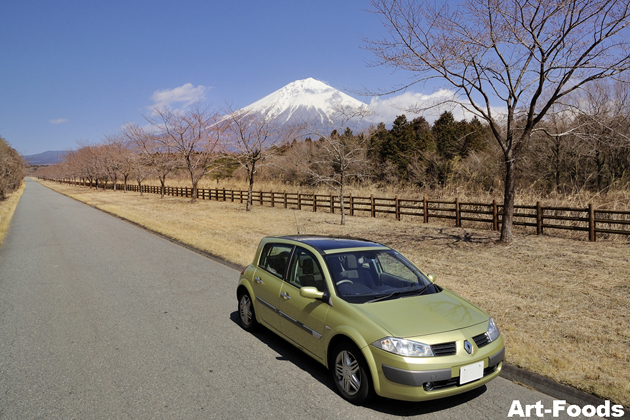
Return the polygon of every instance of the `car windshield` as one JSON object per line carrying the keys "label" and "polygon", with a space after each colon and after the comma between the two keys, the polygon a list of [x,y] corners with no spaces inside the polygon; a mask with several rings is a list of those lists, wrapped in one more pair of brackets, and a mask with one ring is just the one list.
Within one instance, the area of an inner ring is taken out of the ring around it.
{"label": "car windshield", "polygon": [[334,282],[338,296],[351,303],[364,303],[439,292],[440,288],[429,281],[416,267],[395,251],[391,250],[369,250],[365,251],[355,251],[344,253],[338,253],[326,256],[326,261]]}

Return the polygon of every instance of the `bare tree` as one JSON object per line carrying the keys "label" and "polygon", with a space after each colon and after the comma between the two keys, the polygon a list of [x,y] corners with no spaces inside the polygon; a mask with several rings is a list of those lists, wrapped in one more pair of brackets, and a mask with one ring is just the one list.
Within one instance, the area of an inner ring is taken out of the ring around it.
{"label": "bare tree", "polygon": [[161,198],[165,197],[165,181],[168,175],[177,168],[178,161],[173,147],[169,142],[159,140],[160,135],[154,131],[145,129],[134,124],[129,124],[124,129],[124,134],[134,146],[136,152],[142,156],[138,161],[151,168],[152,172],[158,177],[161,185]]}
{"label": "bare tree", "polygon": [[310,147],[302,148],[309,154],[302,159],[302,168],[311,178],[313,183],[318,184],[324,183],[337,192],[340,204],[341,218],[340,224],[345,226],[345,205],[344,198],[345,188],[350,180],[362,178],[366,176],[369,165],[369,160],[367,156],[367,146],[369,142],[369,137],[362,134],[355,136],[347,124],[352,120],[364,118],[370,113],[369,109],[362,107],[357,108],[347,107],[337,107],[330,121],[338,121],[337,129],[330,127],[331,131],[326,134],[320,129],[311,130],[311,134],[319,136],[319,140]]}
{"label": "bare tree", "polygon": [[[153,141],[153,136],[143,129],[135,124],[127,124],[122,130],[121,136],[125,139],[129,152],[129,165],[131,168],[131,173],[137,183],[140,195],[143,195],[142,184],[147,178],[158,174],[155,155],[156,151],[152,147]],[[163,198],[164,190],[164,177],[159,177],[162,184],[161,194]],[[169,168],[168,172],[172,171]]]}
{"label": "bare tree", "polygon": [[14,149],[0,136],[0,201],[4,200],[10,192],[18,188],[22,181],[25,175],[25,164],[18,152]]}
{"label": "bare tree", "polygon": [[630,171],[629,153],[630,149],[630,113],[628,109],[630,105],[630,86],[627,82],[607,83],[601,81],[590,85],[571,100],[575,117],[573,134],[584,144],[584,155],[591,164],[586,166],[594,167],[594,185],[598,192],[608,189],[615,181],[623,177]]}
{"label": "bare tree", "polygon": [[[124,133],[120,133],[115,135],[106,135],[104,144],[107,148],[112,167],[115,172],[116,179],[118,173],[123,177],[123,188],[126,193],[128,180],[134,168],[135,158],[134,153],[129,146],[129,142],[125,137]],[[116,188],[116,183],[114,183],[114,191]]]}
{"label": "bare tree", "polygon": [[[572,167],[576,163],[572,156],[579,156],[579,146],[583,143],[577,141],[572,131],[574,127],[574,119],[570,113],[566,112],[566,106],[563,113],[556,109],[552,112],[550,116],[541,126],[541,133],[532,137],[528,152],[530,166],[524,169],[534,178],[529,181],[536,183],[549,182],[553,191],[560,192],[566,192],[567,188],[566,179]],[[559,104],[552,108],[562,108]]]}
{"label": "bare tree", "polygon": [[64,160],[71,163],[76,169],[77,173],[82,174],[79,176],[86,178],[89,182],[91,187],[98,188],[98,181],[102,175],[102,168],[99,157],[96,151],[96,146],[80,141],[76,143],[81,147],[75,152],[66,154]]}
{"label": "bare tree", "polygon": [[106,176],[107,180],[111,180],[113,185],[113,190],[116,191],[122,162],[121,162],[118,148],[116,144],[116,141],[113,136],[107,137],[104,142],[96,146],[95,150],[98,156],[101,166],[102,173]]}
{"label": "bare tree", "polygon": [[131,154],[132,158],[131,163],[133,169],[132,173],[137,183],[140,195],[143,196],[142,184],[145,180],[155,174],[154,168],[151,163],[146,154],[139,152]]}
{"label": "bare tree", "polygon": [[[501,231],[501,243],[511,243],[513,239],[513,215],[515,196],[516,167],[523,147],[557,101],[593,81],[615,76],[627,71],[630,65],[630,47],[627,28],[630,23],[630,5],[627,0],[466,0],[453,8],[445,1],[438,3],[410,0],[372,0],[373,8],[382,18],[387,34],[383,39],[368,41],[368,48],[373,51],[379,64],[405,69],[413,73],[411,84],[438,78],[456,90],[453,99],[485,121],[502,150],[505,168],[503,221]],[[466,102],[458,101],[460,94]]]}
{"label": "bare tree", "polygon": [[163,147],[172,149],[179,157],[180,161],[189,174],[192,186],[192,195],[191,202],[196,202],[197,196],[198,182],[210,171],[217,169],[216,161],[221,157],[222,147],[222,128],[219,122],[218,114],[210,112],[199,104],[193,104],[187,111],[177,112],[155,108],[155,115],[147,120],[164,134],[155,138]]}
{"label": "bare tree", "polygon": [[235,111],[228,105],[226,105],[226,114],[221,123],[225,130],[228,140],[226,144],[226,153],[230,153],[239,164],[247,171],[248,197],[245,210],[250,211],[252,206],[252,196],[253,186],[258,165],[264,163],[266,159],[276,153],[279,146],[289,141],[299,132],[300,128],[293,125],[283,124],[275,119],[272,113],[273,105],[260,112],[248,109],[243,109]]}

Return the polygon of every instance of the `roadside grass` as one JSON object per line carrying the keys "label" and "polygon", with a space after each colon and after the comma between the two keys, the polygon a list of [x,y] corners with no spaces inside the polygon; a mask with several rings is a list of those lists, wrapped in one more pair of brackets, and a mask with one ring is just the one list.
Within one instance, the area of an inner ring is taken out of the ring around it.
{"label": "roadside grass", "polygon": [[[630,206],[630,185],[603,193],[595,193],[587,191],[580,191],[575,194],[561,194],[557,193],[545,194],[531,190],[518,190],[516,197],[516,206],[534,206],[539,201],[543,207],[572,208],[572,212],[547,210],[546,223],[550,224],[550,215],[569,217],[584,217],[590,203],[595,209],[618,210],[626,211]],[[421,200],[425,197],[429,200],[447,201],[452,203],[457,199],[462,203],[475,203],[490,204],[495,200],[500,204],[503,199],[501,191],[497,190],[490,192],[475,191],[463,186],[448,186],[432,189],[421,189],[410,186],[392,185],[379,185],[375,183],[366,182],[359,184],[351,183],[345,187],[346,194],[350,194],[355,197],[369,198],[372,194],[376,197],[392,199],[397,196],[404,199]],[[257,181],[254,189],[255,193],[260,191],[282,193],[282,192],[327,195],[331,194],[331,189],[325,185],[292,185],[270,180]],[[201,189],[221,189],[247,192],[248,186],[244,181],[233,178],[217,180],[202,179],[197,186]],[[579,240],[583,241],[588,240],[588,232],[577,230],[569,230],[546,227],[545,234],[549,236]],[[597,232],[597,240],[630,243],[630,235]],[[190,180],[179,176],[166,180],[169,187],[190,187]],[[491,229],[490,223],[465,220],[464,225],[469,228]],[[518,233],[536,234],[536,226],[514,225],[514,231]],[[564,221],[555,219],[551,224],[569,227],[584,226],[584,222]],[[454,226],[454,219],[442,219],[438,220],[434,217],[432,222],[447,226]],[[630,216],[618,215],[607,215],[605,219],[612,219],[630,221]],[[158,179],[147,179],[142,185],[160,186]],[[619,225],[610,225],[599,223],[599,229],[611,228],[620,229]],[[376,217],[393,217],[392,214],[379,213]],[[370,212],[356,211],[359,215],[366,216]],[[402,216],[406,219],[414,216]],[[526,209],[521,213],[529,213]],[[529,219],[530,224],[535,220]],[[231,193],[227,192],[227,198]],[[577,209],[583,209],[581,213]]]}
{"label": "roadside grass", "polygon": [[15,191],[4,201],[0,201],[0,247],[2,244],[5,236],[8,230],[11,220],[16,208],[20,198],[25,188],[25,183],[23,182],[21,186]]}
{"label": "roadside grass", "polygon": [[345,226],[339,225],[339,215],[254,206],[251,212],[246,212],[244,205],[230,202],[202,201],[192,204],[185,198],[133,193],[106,191],[39,181],[44,185],[93,206],[118,215],[160,233],[243,266],[249,264],[261,237],[269,235],[304,234],[345,235],[374,240],[395,248],[426,272],[436,274],[438,283],[476,304],[494,317],[506,340],[506,356],[508,362],[630,408],[630,244],[613,242],[589,242],[545,236],[518,235],[511,246],[497,245],[498,232],[465,228],[449,228],[437,224],[381,218],[347,217]]}
{"label": "roadside grass", "polygon": [[[441,187],[423,189],[413,185],[404,186],[393,184],[381,185],[367,181],[358,184],[350,183],[344,187],[346,194],[368,197],[372,194],[378,197],[387,197],[392,198],[398,195],[402,198],[413,199],[421,199],[425,196],[430,200],[446,200],[453,201],[456,197],[463,201],[489,203],[495,198],[499,204],[503,201],[503,187],[488,191],[480,191],[471,189],[464,185],[452,185]],[[585,208],[591,203],[598,209],[619,210],[627,210],[630,206],[630,184],[612,189],[606,192],[591,192],[583,190],[571,194],[554,193],[544,194],[532,188],[517,190],[515,205],[535,205],[538,200],[543,206]],[[271,180],[257,180],[253,191],[298,192],[327,195],[332,192],[324,183],[316,186],[287,184]],[[204,179],[199,182],[198,188],[236,190],[247,190],[248,186],[245,180],[230,178],[218,180]],[[167,179],[167,186],[190,187],[191,183],[189,179],[181,176]],[[161,185],[157,179],[144,180],[143,185]]]}

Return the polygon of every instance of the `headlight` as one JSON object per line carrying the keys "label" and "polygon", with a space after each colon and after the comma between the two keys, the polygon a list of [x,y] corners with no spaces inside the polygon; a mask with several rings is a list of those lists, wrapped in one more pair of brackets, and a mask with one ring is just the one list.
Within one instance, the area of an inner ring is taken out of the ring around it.
{"label": "headlight", "polygon": [[425,357],[434,356],[430,346],[425,344],[409,340],[391,337],[388,337],[375,341],[372,345],[378,348],[397,355],[413,357]]}
{"label": "headlight", "polygon": [[492,318],[490,318],[489,323],[488,329],[486,333],[487,337],[489,338],[489,342],[491,342],[495,340],[499,337],[500,333],[494,322]]}

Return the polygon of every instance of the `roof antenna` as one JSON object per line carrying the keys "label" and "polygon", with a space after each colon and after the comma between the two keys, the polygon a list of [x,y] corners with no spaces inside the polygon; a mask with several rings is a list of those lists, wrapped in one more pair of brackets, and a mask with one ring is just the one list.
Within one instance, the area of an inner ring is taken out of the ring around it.
{"label": "roof antenna", "polygon": [[296,226],[297,233],[298,237],[300,235],[298,222],[297,220],[296,213],[295,215],[296,210],[294,208],[293,212],[294,210],[294,218]]}

